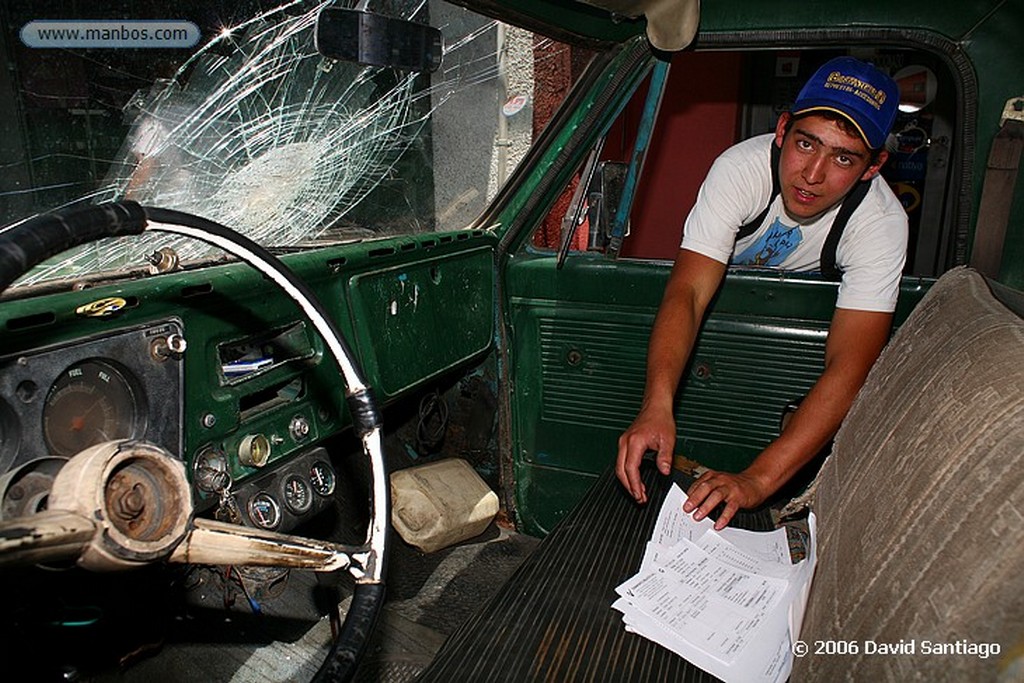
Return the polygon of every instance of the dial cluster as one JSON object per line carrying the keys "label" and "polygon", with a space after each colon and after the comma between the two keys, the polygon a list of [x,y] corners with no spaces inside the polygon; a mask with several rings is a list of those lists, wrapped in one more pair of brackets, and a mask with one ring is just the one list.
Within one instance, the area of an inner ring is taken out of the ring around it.
{"label": "dial cluster", "polygon": [[267,530],[288,531],[327,507],[333,499],[338,483],[338,475],[326,451],[320,446],[300,455],[283,467],[242,486],[234,494],[244,512],[243,523]]}

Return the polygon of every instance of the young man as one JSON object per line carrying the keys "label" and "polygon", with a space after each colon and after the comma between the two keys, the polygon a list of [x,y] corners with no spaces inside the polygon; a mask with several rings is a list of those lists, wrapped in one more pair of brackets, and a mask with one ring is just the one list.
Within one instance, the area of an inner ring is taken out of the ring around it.
{"label": "young man", "polygon": [[[831,250],[842,279],[825,349],[825,369],[783,432],[742,473],[706,472],[688,489],[684,510],[699,520],[724,503],[715,528],[724,528],[739,509],[759,506],[823,448],[839,426],[889,335],[906,249],[908,231],[906,213],[878,172],[888,156],[883,146],[896,115],[899,92],[893,80],[870,65],[846,56],[826,62],[802,88],[791,111],[780,116],[775,132],[742,142],[723,153],[711,168],[685,225],[683,240],[654,324],[648,350],[646,388],[640,413],[620,438],[616,475],[639,504],[648,500],[637,470],[646,450],[657,451],[656,463],[663,475],[670,472],[676,429],[673,413],[674,396],[706,309],[730,262],[798,271],[821,271],[822,254]],[[845,200],[861,196],[836,246],[825,247],[826,238]],[[777,196],[773,197],[772,146],[778,147]],[[739,238],[741,225],[754,232]]]}

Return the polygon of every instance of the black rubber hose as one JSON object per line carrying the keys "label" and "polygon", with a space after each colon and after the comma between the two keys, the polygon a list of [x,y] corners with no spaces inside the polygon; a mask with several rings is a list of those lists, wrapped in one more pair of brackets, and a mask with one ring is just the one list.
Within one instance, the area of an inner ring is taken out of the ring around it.
{"label": "black rubber hose", "polygon": [[385,588],[383,582],[370,584],[356,584],[354,592],[342,631],[336,639],[325,661],[313,679],[313,683],[333,683],[351,680],[355,673],[355,668],[367,646],[379,613],[379,605],[383,604]]}
{"label": "black rubber hose", "polygon": [[146,214],[137,202],[127,201],[64,210],[35,216],[0,233],[0,291],[2,291],[37,264],[68,249],[106,237],[142,234],[146,225]]}

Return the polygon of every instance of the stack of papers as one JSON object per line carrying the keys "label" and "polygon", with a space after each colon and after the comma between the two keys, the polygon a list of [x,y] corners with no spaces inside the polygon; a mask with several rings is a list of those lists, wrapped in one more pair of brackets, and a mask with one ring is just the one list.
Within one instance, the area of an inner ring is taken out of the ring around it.
{"label": "stack of papers", "polygon": [[769,532],[753,532],[730,528],[717,532],[708,518],[697,522],[682,510],[686,497],[680,486],[673,485],[665,500],[638,573],[615,589],[620,597],[612,606],[623,614],[626,629],[654,641],[728,683],[735,681],[785,682],[792,668],[792,643],[799,639],[799,631],[815,565],[815,519],[812,512],[809,521],[811,540],[806,559],[792,565],[785,528]]}

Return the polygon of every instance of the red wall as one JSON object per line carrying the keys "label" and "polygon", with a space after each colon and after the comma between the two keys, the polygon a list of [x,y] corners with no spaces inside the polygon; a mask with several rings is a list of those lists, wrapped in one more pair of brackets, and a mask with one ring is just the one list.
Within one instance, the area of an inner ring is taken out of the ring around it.
{"label": "red wall", "polygon": [[[621,256],[674,259],[680,242],[683,223],[696,198],[698,189],[710,165],[720,152],[737,141],[741,103],[741,56],[737,54],[684,52],[676,55],[673,60],[666,89],[631,215],[631,235],[624,241]],[[646,95],[645,87],[633,99],[610,133],[603,157],[628,161]]]}

